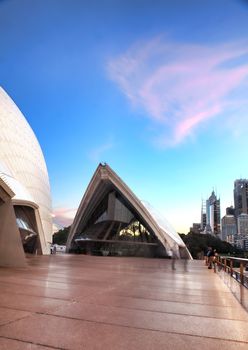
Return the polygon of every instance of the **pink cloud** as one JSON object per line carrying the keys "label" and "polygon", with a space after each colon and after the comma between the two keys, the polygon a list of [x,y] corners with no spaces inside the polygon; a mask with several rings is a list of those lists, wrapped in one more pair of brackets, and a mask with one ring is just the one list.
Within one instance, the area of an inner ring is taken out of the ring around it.
{"label": "pink cloud", "polygon": [[181,142],[203,124],[227,111],[231,105],[235,110],[235,106],[240,107],[239,103],[233,93],[237,89],[247,84],[248,72],[248,64],[238,64],[241,55],[248,55],[248,51],[246,43],[226,44],[216,46],[184,45],[169,42],[165,42],[158,38],[146,43],[137,44],[122,55],[109,61],[108,66],[109,77],[116,83],[134,107],[142,110],[158,128],[160,135],[159,144],[166,146],[172,146]]}
{"label": "pink cloud", "polygon": [[76,213],[76,209],[74,208],[54,208],[53,212],[53,216],[54,222],[64,227],[66,227],[72,224],[74,218]]}
{"label": "pink cloud", "polygon": [[221,106],[213,106],[212,108],[199,113],[188,118],[186,118],[180,123],[179,123],[177,128],[175,132],[175,139],[176,143],[181,141],[196,125],[202,121],[213,117],[220,112],[221,108]]}

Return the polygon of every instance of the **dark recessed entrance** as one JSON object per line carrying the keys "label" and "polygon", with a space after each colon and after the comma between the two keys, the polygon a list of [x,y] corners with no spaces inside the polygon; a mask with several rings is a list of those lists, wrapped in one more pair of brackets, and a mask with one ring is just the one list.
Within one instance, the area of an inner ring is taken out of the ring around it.
{"label": "dark recessed entrance", "polygon": [[165,249],[152,231],[146,225],[124,199],[117,191],[111,191],[105,196],[90,216],[89,220],[75,237],[72,251],[77,251],[85,254],[111,256],[132,256],[155,257],[161,257],[166,256]]}
{"label": "dark recessed entrance", "polygon": [[40,244],[37,226],[36,222],[34,209],[30,207],[24,206],[14,206],[14,207],[16,218],[17,225],[19,229],[23,246],[24,252],[27,253],[31,254],[40,253]]}

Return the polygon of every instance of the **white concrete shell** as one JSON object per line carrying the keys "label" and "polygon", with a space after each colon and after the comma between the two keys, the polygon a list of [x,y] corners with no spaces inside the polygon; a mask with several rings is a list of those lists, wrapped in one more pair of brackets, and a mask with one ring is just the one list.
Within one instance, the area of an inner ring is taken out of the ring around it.
{"label": "white concrete shell", "polygon": [[12,197],[12,203],[15,204],[28,206],[34,208],[36,221],[41,245],[42,254],[48,254],[50,250],[50,245],[52,233],[51,199],[50,192],[50,188],[47,170],[42,151],[35,135],[24,116],[12,100],[0,86],[0,177],[11,189],[15,195]]}
{"label": "white concrete shell", "polygon": [[185,252],[185,254],[189,259],[191,256],[182,240],[178,234],[164,218],[160,215],[150,206],[146,203],[141,202],[129,188],[107,164],[99,164],[87,188],[76,214],[75,218],[71,227],[67,243],[67,250],[69,250],[73,241],[74,237],[81,229],[89,218],[94,208],[103,196],[103,194],[108,192],[110,188],[115,188],[138,214],[154,233],[164,247],[166,251],[171,250],[179,257],[181,257],[179,251],[181,247]]}
{"label": "white concrete shell", "polygon": [[26,265],[24,252],[21,238],[20,233],[17,227],[16,222],[16,218],[14,208],[12,203],[12,199],[15,194],[9,186],[0,178],[0,266],[5,266],[12,267],[10,266],[21,267],[25,267]]}

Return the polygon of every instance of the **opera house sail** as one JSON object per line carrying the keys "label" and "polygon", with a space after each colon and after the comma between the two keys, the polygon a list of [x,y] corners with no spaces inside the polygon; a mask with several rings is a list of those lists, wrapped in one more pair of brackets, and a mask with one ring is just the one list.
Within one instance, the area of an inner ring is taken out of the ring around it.
{"label": "opera house sail", "polygon": [[[48,254],[50,250],[50,245],[52,234],[51,199],[50,192],[50,188],[47,169],[42,151],[34,133],[23,115],[15,104],[5,91],[0,86],[0,191],[0,214],[9,199],[11,198],[11,203],[15,216],[15,222],[11,220],[6,223],[3,215],[0,219],[0,244],[5,236],[11,231],[15,231],[17,226],[23,248],[26,253],[39,253]],[[6,189],[9,189],[10,195],[6,197]],[[0,250],[4,248],[0,245]],[[8,242],[11,246],[11,241]]]}
{"label": "opera house sail", "polygon": [[140,201],[128,187],[108,165],[104,163],[99,165],[94,174],[83,197],[70,230],[67,245],[67,251],[72,252],[80,252],[93,255],[126,256],[159,257],[168,257],[168,250],[172,250],[178,258],[182,257],[191,258],[190,254],[181,238],[162,216],[158,214],[152,207],[145,203]]}

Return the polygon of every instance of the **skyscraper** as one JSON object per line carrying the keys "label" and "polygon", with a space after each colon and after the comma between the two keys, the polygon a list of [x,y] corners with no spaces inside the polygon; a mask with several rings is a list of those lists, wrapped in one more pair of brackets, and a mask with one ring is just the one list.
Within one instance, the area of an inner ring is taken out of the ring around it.
{"label": "skyscraper", "polygon": [[248,250],[248,214],[244,213],[241,213],[237,218],[237,226],[238,230],[236,238],[236,246],[242,249],[247,250]]}
{"label": "skyscraper", "polygon": [[243,213],[239,215],[237,219],[238,235],[244,236],[248,236],[248,214]]}
{"label": "skyscraper", "polygon": [[241,214],[243,213],[248,214],[248,180],[246,179],[236,179],[234,183],[234,198],[235,214],[236,218]]}
{"label": "skyscraper", "polygon": [[201,231],[203,232],[205,229],[207,223],[206,220],[206,201],[202,200],[201,213]]}
{"label": "skyscraper", "polygon": [[232,244],[234,244],[235,240],[235,236],[237,233],[237,227],[236,220],[235,216],[227,213],[222,219],[221,221],[222,225],[221,239],[224,241],[226,241]]}
{"label": "skyscraper", "polygon": [[217,198],[214,191],[212,191],[212,193],[208,200],[206,202],[206,224],[208,227],[208,224],[211,228],[212,233],[216,234],[220,234],[221,230],[220,229],[220,199],[217,199]]}

